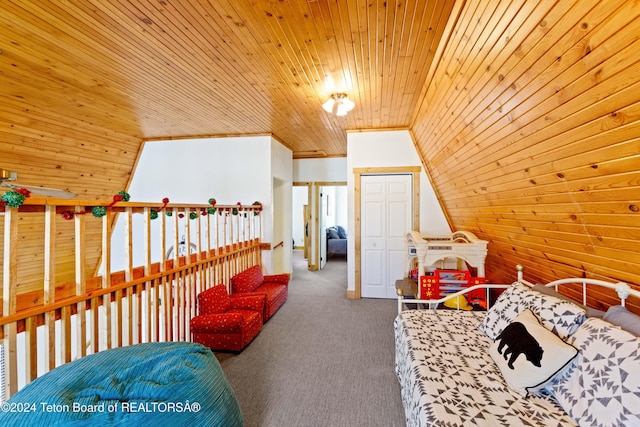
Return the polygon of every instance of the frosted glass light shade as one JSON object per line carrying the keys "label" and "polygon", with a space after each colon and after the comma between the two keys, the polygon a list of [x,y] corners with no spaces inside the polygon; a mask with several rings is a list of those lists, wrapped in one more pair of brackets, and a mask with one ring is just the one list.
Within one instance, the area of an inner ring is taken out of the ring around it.
{"label": "frosted glass light shade", "polygon": [[344,116],[355,107],[355,102],[351,101],[345,93],[334,93],[326,102],[322,104],[324,110],[337,116]]}
{"label": "frosted glass light shade", "polygon": [[328,112],[331,113],[332,113],[334,105],[336,101],[332,98],[331,98],[326,101],[326,102],[322,104],[323,109]]}

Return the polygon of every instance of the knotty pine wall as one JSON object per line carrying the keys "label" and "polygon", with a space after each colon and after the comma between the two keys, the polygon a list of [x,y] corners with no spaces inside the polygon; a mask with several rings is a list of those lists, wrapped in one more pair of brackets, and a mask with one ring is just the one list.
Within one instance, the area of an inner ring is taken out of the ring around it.
{"label": "knotty pine wall", "polygon": [[[495,282],[515,279],[514,264],[523,263],[529,279],[544,281],[570,275],[586,275],[640,285],[638,240],[640,236],[640,158],[638,34],[640,30],[638,1],[536,0],[459,0],[453,10],[460,13],[434,55],[438,63],[409,124],[416,145],[453,228],[468,229],[490,242],[487,268]],[[58,29],[47,19],[17,11],[16,16],[25,19],[8,21],[0,74],[7,82],[0,95],[0,167],[18,171],[20,183],[70,189],[84,199],[107,199],[126,186],[145,132],[135,125],[151,119],[129,105],[130,97],[120,75],[104,81],[104,77],[118,72],[88,59],[96,55],[97,42],[75,56],[65,53]],[[19,293],[40,286],[41,256],[32,243],[42,239],[42,225],[22,218],[19,263],[32,263],[19,278]],[[57,253],[67,252],[56,272],[72,280],[73,240],[58,239]],[[73,224],[59,219],[58,235],[73,236],[63,229]],[[95,251],[95,265],[100,256],[89,240],[86,250]],[[97,233],[91,222],[87,220],[87,233]]]}
{"label": "knotty pine wall", "polygon": [[[142,140],[113,130],[100,127],[88,122],[57,113],[52,108],[41,105],[42,100],[34,92],[18,97],[4,97],[0,107],[0,167],[19,172],[17,183],[29,185],[55,187],[77,193],[80,200],[112,200],[113,195],[127,187]],[[20,213],[18,257],[18,294],[36,293],[30,303],[35,304],[42,303],[43,293],[44,259],[42,242],[44,238],[44,216],[40,213]],[[74,285],[74,221],[66,221],[58,214],[56,224],[56,251],[57,255],[56,274],[56,283],[66,284],[72,289]],[[85,230],[87,255],[85,269],[87,277],[92,277],[100,261],[101,221],[88,219]],[[0,214],[0,241],[4,234],[4,216]],[[2,263],[4,247],[0,244],[0,267]],[[0,194],[4,193],[5,188],[0,186]],[[59,285],[60,295],[65,293]]]}
{"label": "knotty pine wall", "polygon": [[[470,230],[490,242],[486,268],[492,281],[509,282],[515,278],[514,265],[523,263],[528,280],[544,282],[569,276],[587,277],[627,282],[640,289],[640,39],[639,1],[505,1],[467,1],[462,9],[412,128],[416,144],[453,228]],[[606,295],[599,295],[589,303],[597,307],[612,300]],[[638,301],[629,301],[634,311],[638,311]]]}

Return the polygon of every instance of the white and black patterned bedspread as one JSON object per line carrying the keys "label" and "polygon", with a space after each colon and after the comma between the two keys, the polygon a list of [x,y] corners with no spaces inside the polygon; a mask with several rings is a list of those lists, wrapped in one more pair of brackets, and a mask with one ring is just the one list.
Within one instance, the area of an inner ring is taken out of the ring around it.
{"label": "white and black patterned bedspread", "polygon": [[492,341],[476,328],[484,312],[445,310],[410,310],[400,313],[394,323],[396,350],[396,373],[400,382],[407,426],[545,426],[571,426],[575,425],[553,398],[547,395],[526,398],[510,390],[505,383],[499,370],[489,354],[489,347]]}

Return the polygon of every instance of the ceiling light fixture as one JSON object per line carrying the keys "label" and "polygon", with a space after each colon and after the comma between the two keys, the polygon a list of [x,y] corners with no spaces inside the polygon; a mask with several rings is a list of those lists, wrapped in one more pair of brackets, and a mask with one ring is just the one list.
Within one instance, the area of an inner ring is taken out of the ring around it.
{"label": "ceiling light fixture", "polygon": [[353,101],[351,101],[345,93],[334,93],[322,106],[324,110],[337,116],[343,116],[353,109],[355,105]]}

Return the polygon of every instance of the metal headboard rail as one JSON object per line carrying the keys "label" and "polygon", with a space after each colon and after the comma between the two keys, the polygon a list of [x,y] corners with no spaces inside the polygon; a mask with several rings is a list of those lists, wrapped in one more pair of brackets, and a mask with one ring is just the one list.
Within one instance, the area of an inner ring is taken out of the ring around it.
{"label": "metal headboard rail", "polygon": [[475,290],[486,289],[487,302],[489,299],[489,289],[506,289],[513,285],[501,284],[481,284],[479,285],[474,285],[457,292],[449,294],[442,298],[438,299],[408,299],[404,298],[404,294],[402,289],[397,289],[396,292],[398,296],[398,313],[403,312],[402,305],[405,304],[421,304],[428,305],[430,309],[436,308],[439,304],[451,299],[456,298],[457,296],[466,294]]}
{"label": "metal headboard rail", "polygon": [[[596,279],[582,278],[567,278],[556,280],[543,285],[546,287],[553,287],[557,292],[559,287],[563,285],[578,284],[582,285],[582,304],[587,306],[587,287],[591,285],[603,287],[611,289],[615,291],[620,299],[621,303],[620,305],[625,306],[626,301],[629,296],[640,298],[640,291],[632,288],[626,283],[622,282],[614,283]],[[442,298],[438,299],[405,299],[401,288],[397,290],[398,300],[398,313],[402,313],[402,304],[422,304],[426,305],[430,308],[436,308],[439,304],[456,297],[478,289],[486,289],[488,302],[489,289],[506,289],[513,285],[499,284],[481,284],[469,287],[455,293],[449,294]],[[524,279],[524,267],[521,265],[516,265],[517,281],[532,288],[534,284]]]}
{"label": "metal headboard rail", "polygon": [[[597,279],[581,278],[567,278],[557,280],[544,284],[545,287],[554,288],[557,292],[561,285],[567,285],[580,284],[582,287],[582,304],[586,306],[587,304],[587,286],[591,285],[603,287],[611,289],[615,291],[620,299],[623,308],[629,295],[640,298],[640,291],[634,289],[624,282],[613,283]],[[532,287],[535,285],[523,279],[522,276],[523,267],[519,265],[516,267],[518,270],[518,281],[528,286]]]}

